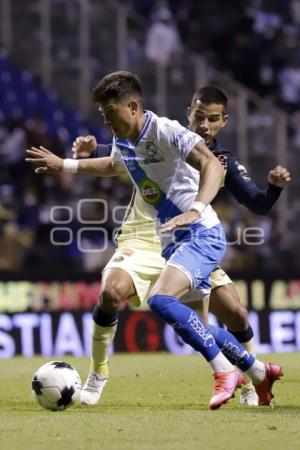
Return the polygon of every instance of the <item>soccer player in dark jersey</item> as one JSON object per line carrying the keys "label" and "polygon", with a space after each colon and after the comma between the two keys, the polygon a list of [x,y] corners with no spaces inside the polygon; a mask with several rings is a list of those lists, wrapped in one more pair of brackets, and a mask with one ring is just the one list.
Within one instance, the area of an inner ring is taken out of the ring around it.
{"label": "soccer player in dark jersey", "polygon": [[[228,101],[226,96],[219,88],[211,86],[205,86],[196,91],[193,96],[191,104],[187,110],[190,129],[199,134],[205,139],[206,144],[223,165],[225,170],[224,187],[242,204],[255,213],[263,215],[268,213],[280,195],[281,191],[291,180],[290,172],[285,168],[278,165],[268,173],[266,189],[260,189],[250,177],[246,169],[234,154],[220,145],[216,138],[221,130],[227,124],[229,117],[226,111]],[[250,353],[255,354],[255,348],[252,329],[248,321],[248,313],[246,308],[241,304],[237,293],[230,279],[221,268],[217,268],[211,276],[212,284],[212,291],[210,297],[209,310],[226,324],[228,328]],[[241,390],[241,404],[257,405],[257,395],[250,380]]]}

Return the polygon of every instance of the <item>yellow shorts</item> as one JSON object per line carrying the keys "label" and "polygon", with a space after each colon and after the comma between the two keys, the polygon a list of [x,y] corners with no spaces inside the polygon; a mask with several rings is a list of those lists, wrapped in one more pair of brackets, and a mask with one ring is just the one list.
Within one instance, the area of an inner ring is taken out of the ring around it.
{"label": "yellow shorts", "polygon": [[[136,247],[131,242],[130,246],[118,248],[110,260],[102,271],[113,268],[118,268],[127,272],[132,279],[136,290],[136,295],[129,299],[131,304],[136,307],[146,306],[148,295],[161,273],[165,265],[165,261],[158,250],[150,247],[141,249]],[[219,267],[211,274],[211,279],[212,289],[232,282],[226,273]],[[197,290],[193,290],[180,300],[183,304],[195,301],[200,301],[205,295],[209,295],[209,291],[205,292]]]}
{"label": "yellow shorts", "polygon": [[224,285],[231,284],[233,283],[229,276],[226,273],[221,267],[217,267],[211,274],[210,280],[211,284],[211,288],[212,290],[216,288]]}
{"label": "yellow shorts", "polygon": [[137,295],[129,299],[133,306],[140,306],[146,303],[148,293],[154,285],[165,265],[165,261],[164,259],[157,250],[135,248],[131,245],[130,247],[124,247],[117,249],[108,263],[104,268],[103,271],[113,268],[118,268],[127,272],[132,278],[136,291]]}

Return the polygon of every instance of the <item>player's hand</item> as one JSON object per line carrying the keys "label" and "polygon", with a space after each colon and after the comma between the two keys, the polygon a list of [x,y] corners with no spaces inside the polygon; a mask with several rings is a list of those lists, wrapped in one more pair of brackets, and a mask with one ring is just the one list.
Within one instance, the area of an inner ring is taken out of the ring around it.
{"label": "player's hand", "polygon": [[283,188],[289,184],[291,180],[291,176],[289,171],[285,168],[279,165],[269,172],[268,177],[268,181],[269,183],[278,187]]}
{"label": "player's hand", "polygon": [[30,157],[25,159],[25,161],[38,166],[35,170],[35,173],[55,173],[62,172],[63,168],[63,159],[62,159],[55,155],[44,147],[40,146],[39,149],[31,146],[31,149],[26,150],[26,154]]}
{"label": "player's hand", "polygon": [[190,210],[173,218],[165,223],[161,225],[160,231],[163,232],[171,231],[176,228],[181,227],[183,227],[189,225],[193,223],[198,219],[199,219],[199,213],[196,211]]}
{"label": "player's hand", "polygon": [[89,157],[92,152],[97,148],[97,142],[95,137],[91,135],[85,136],[87,137],[79,136],[73,143],[72,150],[73,154],[73,158],[75,159],[79,157],[85,158]]}

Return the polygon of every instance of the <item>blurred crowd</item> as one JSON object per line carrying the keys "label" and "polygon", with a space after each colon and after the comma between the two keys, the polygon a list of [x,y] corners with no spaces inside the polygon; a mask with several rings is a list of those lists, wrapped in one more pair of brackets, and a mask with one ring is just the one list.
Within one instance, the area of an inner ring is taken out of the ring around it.
{"label": "blurred crowd", "polygon": [[120,225],[123,210],[113,212],[115,207],[129,203],[132,188],[127,181],[111,179],[90,178],[82,176],[75,177],[69,174],[54,176],[39,176],[35,174],[33,168],[24,162],[26,148],[42,145],[59,155],[72,157],[70,147],[58,139],[49,138],[45,121],[39,117],[23,122],[15,117],[0,127],[0,271],[35,271],[39,273],[63,272],[67,274],[99,271],[113,252],[114,246],[112,242],[114,230]]}
{"label": "blurred crowd", "polygon": [[157,1],[140,0],[134,2],[136,10],[147,18],[152,17],[152,23],[148,31],[145,53],[149,60],[165,64],[180,58],[184,58],[183,45],[189,49],[202,55],[213,66],[230,75],[262,96],[268,96],[290,112],[298,112],[294,119],[299,124],[300,100],[300,0],[229,0],[225,2],[220,0],[203,0],[199,1],[187,0]]}

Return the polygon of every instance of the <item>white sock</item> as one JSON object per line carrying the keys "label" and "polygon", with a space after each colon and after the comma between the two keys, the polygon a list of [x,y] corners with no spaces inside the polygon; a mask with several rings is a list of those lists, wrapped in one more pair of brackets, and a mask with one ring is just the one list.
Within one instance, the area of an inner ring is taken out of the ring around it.
{"label": "white sock", "polygon": [[[251,355],[256,356],[255,343],[254,337],[252,337],[249,341],[241,343],[242,346],[246,349],[248,353],[253,354]],[[247,389],[254,389],[253,384],[251,378],[246,374],[248,373],[244,373],[245,377],[245,383],[242,385]]]}
{"label": "white sock", "polygon": [[259,384],[264,380],[265,376],[265,364],[260,361],[256,359],[254,363],[246,372],[246,373],[251,379],[254,385],[258,385]]}
{"label": "white sock", "polygon": [[219,372],[230,372],[234,370],[234,367],[230,362],[223,354],[221,351],[215,358],[210,361],[209,362],[209,363],[211,366],[214,373]]}

